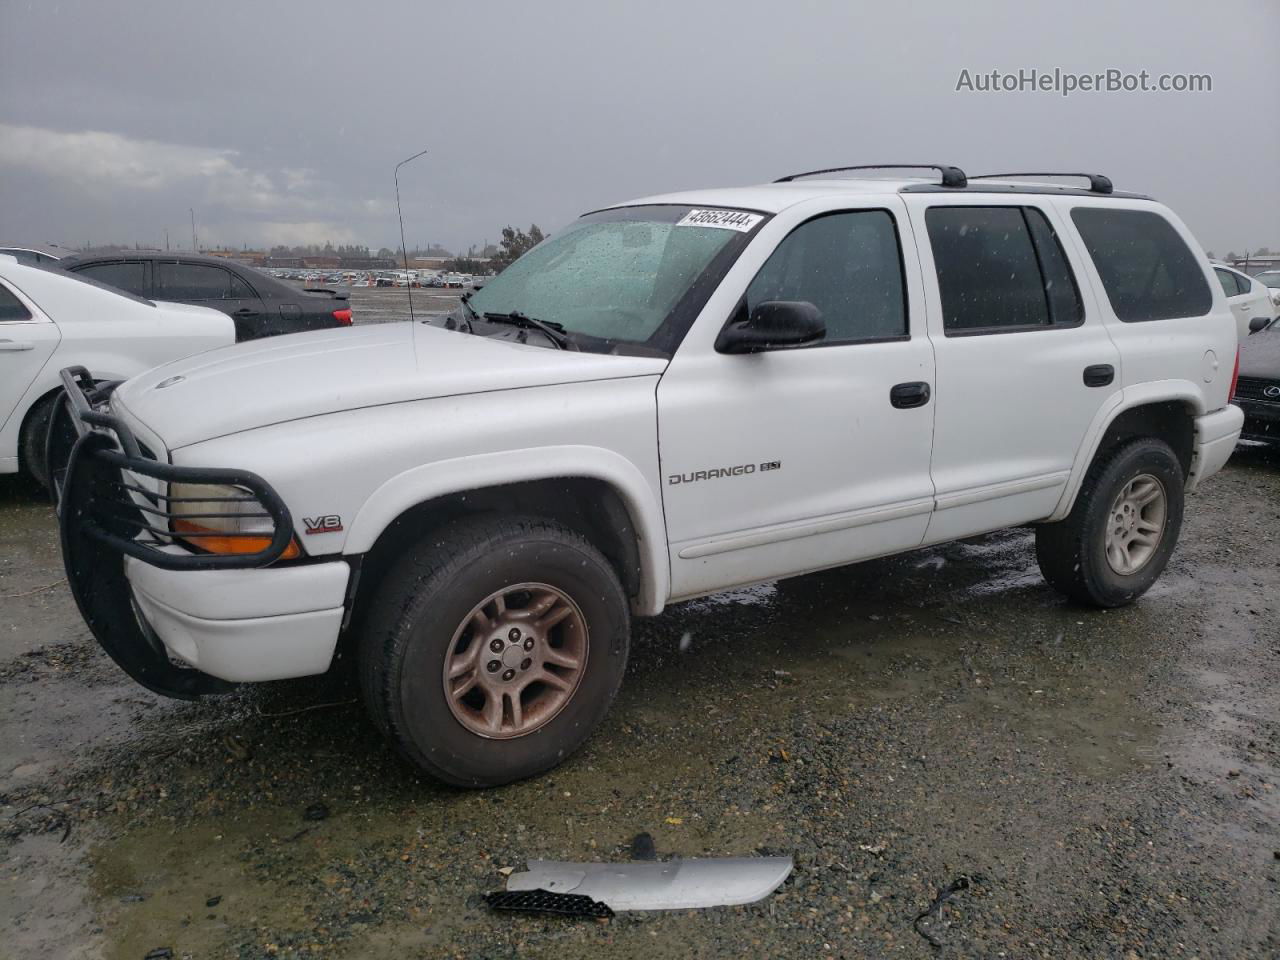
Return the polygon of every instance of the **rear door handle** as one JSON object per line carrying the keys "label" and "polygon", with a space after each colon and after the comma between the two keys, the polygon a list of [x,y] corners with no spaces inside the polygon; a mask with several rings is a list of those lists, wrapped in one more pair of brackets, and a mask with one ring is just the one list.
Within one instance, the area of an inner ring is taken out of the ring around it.
{"label": "rear door handle", "polygon": [[925,382],[908,382],[898,384],[892,387],[890,393],[890,402],[893,407],[901,409],[915,408],[927,404],[930,398],[930,385]]}
{"label": "rear door handle", "polygon": [[260,316],[260,311],[247,307],[242,307],[235,310],[233,314],[235,316],[245,318]]}
{"label": "rear door handle", "polygon": [[9,352],[16,352],[32,350],[34,347],[34,343],[27,341],[16,341],[5,339],[0,341],[0,351]]}
{"label": "rear door handle", "polygon": [[1083,372],[1083,383],[1089,387],[1100,387],[1109,385],[1113,382],[1115,373],[1113,365],[1109,364],[1097,364],[1086,367]]}

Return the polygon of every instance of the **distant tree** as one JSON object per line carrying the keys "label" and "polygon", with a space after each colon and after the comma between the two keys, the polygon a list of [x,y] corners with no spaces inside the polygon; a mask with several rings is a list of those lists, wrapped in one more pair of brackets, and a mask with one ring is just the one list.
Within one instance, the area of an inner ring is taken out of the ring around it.
{"label": "distant tree", "polygon": [[1224,259],[1227,261],[1233,261],[1238,258],[1236,253],[1233,251],[1228,251]]}
{"label": "distant tree", "polygon": [[1259,256],[1270,256],[1271,252],[1269,248],[1265,246],[1258,248],[1254,253],[1254,255]]}
{"label": "distant tree", "polygon": [[392,258],[396,257],[396,251],[393,250],[384,246],[378,250],[376,256],[379,258]]}
{"label": "distant tree", "polygon": [[1217,259],[1216,255],[1212,250],[1208,250],[1206,253],[1207,258],[1212,260]]}
{"label": "distant tree", "polygon": [[509,226],[503,228],[499,249],[490,262],[495,272],[499,272],[544,239],[544,234],[536,224],[532,224],[527,233]]}

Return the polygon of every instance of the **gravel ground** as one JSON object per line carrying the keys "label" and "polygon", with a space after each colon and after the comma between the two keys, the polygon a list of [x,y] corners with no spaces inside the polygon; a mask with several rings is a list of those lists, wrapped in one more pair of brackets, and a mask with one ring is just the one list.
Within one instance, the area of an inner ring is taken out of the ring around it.
{"label": "gravel ground", "polygon": [[[61,577],[52,512],[15,481],[0,486],[0,956],[136,958],[165,946],[177,957],[666,957],[1276,957],[1280,944],[1280,455],[1249,446],[1189,504],[1182,542],[1161,582],[1135,607],[1102,613],[1067,606],[1039,580],[1028,531],[1013,531],[678,606],[640,625],[619,703],[585,750],[545,777],[489,792],[454,792],[421,780],[382,744],[364,717],[343,671],[194,704],[162,700],[124,680],[82,626]],[[621,859],[638,831],[654,835],[660,855],[795,854],[797,870],[775,896],[749,907],[620,916],[610,922],[545,920],[491,914],[478,898],[530,858]]]}

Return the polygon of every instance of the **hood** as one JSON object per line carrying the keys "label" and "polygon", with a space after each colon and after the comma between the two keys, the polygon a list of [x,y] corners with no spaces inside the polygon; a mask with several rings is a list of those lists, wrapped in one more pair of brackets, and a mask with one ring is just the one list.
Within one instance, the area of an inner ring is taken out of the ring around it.
{"label": "hood", "polygon": [[157,367],[124,383],[114,397],[171,449],[230,434],[292,420],[384,404],[565,383],[659,374],[667,367],[664,359],[564,351],[451,331],[421,323],[401,322],[265,338],[215,350]]}
{"label": "hood", "polygon": [[1269,379],[1280,380],[1280,329],[1274,325],[1270,328],[1253,334],[1245,338],[1240,344],[1240,376],[1257,379]]}

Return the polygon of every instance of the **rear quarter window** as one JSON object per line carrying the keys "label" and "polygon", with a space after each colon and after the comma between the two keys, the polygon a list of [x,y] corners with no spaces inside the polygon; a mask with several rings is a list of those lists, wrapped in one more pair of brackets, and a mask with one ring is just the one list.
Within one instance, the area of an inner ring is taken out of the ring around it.
{"label": "rear quarter window", "polygon": [[1071,215],[1098,273],[1113,310],[1122,322],[1140,322],[1205,315],[1212,307],[1212,294],[1199,261],[1171,224],[1160,214],[1150,211],[1091,207],[1074,207]]}
{"label": "rear quarter window", "polygon": [[0,283],[0,322],[10,322],[31,320],[32,316],[23,303],[4,285]]}

